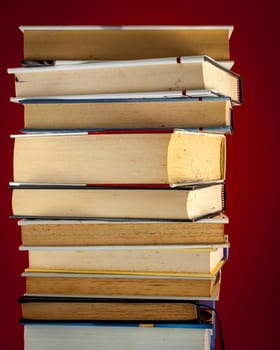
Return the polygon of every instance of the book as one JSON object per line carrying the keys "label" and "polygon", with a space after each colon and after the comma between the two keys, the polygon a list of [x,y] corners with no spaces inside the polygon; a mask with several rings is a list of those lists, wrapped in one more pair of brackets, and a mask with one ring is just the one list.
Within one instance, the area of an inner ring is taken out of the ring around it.
{"label": "book", "polygon": [[147,324],[129,324],[111,323],[111,324],[92,322],[82,323],[75,323],[41,322],[43,321],[32,322],[23,320],[24,328],[25,350],[50,350],[48,349],[73,350],[79,349],[88,350],[96,349],[103,350],[122,350],[126,349],[135,350],[141,350],[144,348],[148,350],[153,350],[160,349],[167,350],[171,349],[184,350],[208,350],[212,349],[211,342],[213,345],[213,326],[208,323],[192,323]]}
{"label": "book", "polygon": [[[24,67],[43,67],[64,65],[83,64],[92,63],[98,61],[96,60],[30,60],[24,59],[22,60],[21,61],[21,66]],[[219,60],[217,60],[217,62],[227,69],[232,69],[233,65],[234,65],[234,61],[230,60],[223,61]]]}
{"label": "book", "polygon": [[184,188],[165,189],[153,188],[146,189],[140,188],[103,188],[80,186],[51,187],[41,185],[33,186],[11,183],[12,195],[12,201],[13,215],[20,218],[36,217],[41,218],[91,218],[134,219],[193,220],[223,211],[225,203],[224,196],[224,184],[217,184],[209,186],[195,186]]}
{"label": "book", "polygon": [[225,243],[225,226],[228,222],[228,218],[225,215],[221,214],[216,216],[200,220],[195,223],[191,222],[144,221],[127,221],[123,220],[118,222],[91,220],[58,220],[22,219],[18,221],[21,231],[21,236],[22,244],[28,246],[58,246],[62,245],[67,246],[104,245],[172,244],[210,244]]}
{"label": "book", "polygon": [[24,58],[31,60],[114,60],[177,56],[202,55],[208,55],[220,60],[229,60],[230,56],[229,49],[229,40],[234,26],[20,26],[20,30],[23,32],[24,46]]}
{"label": "book", "polygon": [[[190,302],[175,300],[163,300],[153,299],[149,300],[141,299],[120,299],[80,297],[69,297],[23,296],[18,300],[21,305],[23,319],[33,320],[49,320],[53,321],[58,320],[62,321],[69,320],[79,321],[84,320],[113,322],[111,321],[146,322],[154,322],[165,321],[170,322],[177,321],[181,321],[185,322],[198,320],[198,307],[194,302]],[[208,318],[211,319],[211,313],[209,312]]]}
{"label": "book", "polygon": [[187,299],[214,300],[218,299],[219,295],[221,279],[221,269],[214,274],[139,274],[126,274],[94,273],[48,272],[37,269],[32,269],[28,268],[21,274],[25,278],[26,286],[26,291],[25,295],[30,296],[82,296],[123,298],[121,297],[134,298],[144,298],[148,299],[153,298],[162,299],[162,298],[186,300]]}
{"label": "book", "polygon": [[37,131],[41,132],[70,129],[120,129],[173,128],[184,129],[196,128],[204,131],[209,129],[209,132],[228,130],[230,132],[232,128],[232,103],[229,97],[205,96],[207,91],[188,91],[188,96],[183,96],[181,90],[177,92],[159,92],[116,94],[104,94],[72,96],[17,98],[11,98],[12,102],[21,103],[24,107],[24,131]]}
{"label": "book", "polygon": [[206,273],[216,273],[223,262],[224,258],[224,248],[228,248],[228,242],[220,245],[203,245],[199,246],[179,245],[154,245],[120,246],[68,246],[36,247],[20,246],[20,250],[28,252],[29,268],[50,271],[72,271],[77,272],[82,271],[90,273],[90,272],[137,273],[150,273],[154,274],[161,273],[165,274]]}
{"label": "book", "polygon": [[225,176],[225,135],[186,132],[181,130],[135,131],[128,132],[124,131],[111,132],[81,133],[18,135],[14,135],[14,181],[26,183],[98,184],[149,184],[174,184],[197,183],[223,180]]}
{"label": "book", "polygon": [[227,69],[211,58],[207,56],[188,56],[179,58],[167,58],[134,60],[108,61],[80,64],[64,65],[47,67],[15,68],[8,69],[9,74],[14,74],[15,82],[16,97],[27,97],[63,95],[84,95],[102,93],[110,93],[162,91],[176,91],[181,90],[184,92],[188,90],[214,90],[217,94],[230,97],[234,103],[241,103],[242,98],[241,93],[241,80],[239,75]]}

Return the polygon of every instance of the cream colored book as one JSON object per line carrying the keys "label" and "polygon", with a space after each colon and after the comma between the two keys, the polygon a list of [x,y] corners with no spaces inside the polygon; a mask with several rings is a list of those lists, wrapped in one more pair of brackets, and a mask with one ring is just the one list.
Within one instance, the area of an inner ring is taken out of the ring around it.
{"label": "cream colored book", "polygon": [[172,128],[186,129],[195,128],[205,131],[230,132],[232,127],[232,118],[233,110],[230,98],[213,96],[213,91],[188,91],[185,97],[181,91],[167,92],[155,92],[118,94],[120,93],[72,96],[11,98],[12,102],[21,103],[24,107],[24,131],[40,131],[66,129],[107,129]]}
{"label": "cream colored book", "polygon": [[173,56],[208,55],[218,60],[230,60],[229,45],[230,37],[234,26],[164,26],[20,26],[24,40],[24,58],[30,60],[113,60],[168,57]]}
{"label": "cream colored book", "polygon": [[94,271],[119,273],[120,271],[126,273],[148,273],[155,274],[159,273],[168,274],[184,274],[188,273],[203,274],[208,274],[215,273],[220,265],[224,258],[224,249],[228,247],[228,242],[220,245],[203,245],[199,246],[179,245],[149,245],[127,246],[79,246],[75,247],[69,246],[36,247],[32,246],[20,246],[21,251],[28,251],[29,261],[29,268],[34,269],[57,271],[85,271],[89,272]]}
{"label": "cream colored book", "polygon": [[112,61],[105,61],[83,64],[58,65],[50,67],[12,68],[7,71],[11,74],[14,74],[15,81],[16,97],[29,97],[67,95],[86,95],[102,93],[115,93],[165,91],[176,91],[181,90],[185,93],[189,90],[214,90],[216,94],[230,97],[235,103],[240,103],[242,98],[241,93],[241,81],[239,75],[227,69],[214,60],[207,56],[186,56],[179,59],[173,57],[154,59]]}
{"label": "cream colored book", "polygon": [[216,244],[225,242],[225,226],[228,222],[228,218],[225,215],[221,214],[216,216],[195,222],[191,222],[141,221],[132,220],[128,221],[122,220],[117,222],[106,220],[102,221],[98,220],[58,220],[22,219],[18,221],[21,231],[22,244],[28,246],[57,246],[61,245],[70,246],[103,245],[130,245],[153,244]]}
{"label": "cream colored book", "polygon": [[191,133],[179,130],[169,131],[149,132],[144,130],[144,132],[91,133],[61,134],[37,134],[15,135],[14,154],[14,181],[23,183],[86,184],[164,184],[177,185],[191,183],[213,182],[223,180],[225,176],[225,136],[199,133]]}
{"label": "cream colored book", "polygon": [[100,188],[80,186],[61,187],[37,186],[28,186],[14,183],[10,185],[13,190],[12,199],[13,214],[17,217],[58,218],[111,218],[116,220],[123,219],[184,220],[193,220],[223,211],[224,207],[224,184],[217,184],[209,186],[175,189],[161,189],[157,188],[143,189],[131,188],[127,189],[123,188]]}

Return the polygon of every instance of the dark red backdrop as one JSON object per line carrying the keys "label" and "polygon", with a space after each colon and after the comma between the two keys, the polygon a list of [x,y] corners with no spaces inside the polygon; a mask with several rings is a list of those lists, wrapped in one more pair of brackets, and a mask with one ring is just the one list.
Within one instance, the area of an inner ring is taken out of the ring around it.
{"label": "dark red backdrop", "polygon": [[25,255],[17,251],[20,243],[19,231],[15,221],[7,218],[11,214],[10,197],[8,183],[12,178],[12,144],[9,138],[10,133],[16,133],[23,124],[23,114],[20,106],[9,103],[9,99],[14,93],[12,77],[7,75],[6,68],[18,66],[23,55],[21,32],[17,29],[19,25],[43,25],[92,24],[123,25],[127,24],[228,25],[235,25],[231,41],[232,58],[236,61],[234,68],[243,78],[244,100],[243,106],[235,108],[235,134],[228,138],[227,165],[227,213],[230,218],[228,232],[232,246],[230,250],[230,258],[223,270],[221,297],[218,306],[222,321],[227,350],[245,349],[266,350],[278,348],[277,342],[278,318],[277,301],[280,295],[277,280],[279,269],[278,256],[280,239],[278,226],[279,166],[279,128],[278,101],[279,97],[278,44],[278,13],[276,9],[276,0],[257,3],[241,0],[232,2],[211,0],[199,1],[148,1],[144,0],[139,2],[82,0],[78,1],[52,1],[42,2],[31,0],[27,1],[6,1],[1,6],[0,18],[1,52],[0,56],[1,164],[1,222],[1,267],[2,271],[0,308],[1,312],[0,349],[23,350],[22,328],[17,322],[21,312],[16,302],[24,289],[24,281],[19,277],[26,264]]}

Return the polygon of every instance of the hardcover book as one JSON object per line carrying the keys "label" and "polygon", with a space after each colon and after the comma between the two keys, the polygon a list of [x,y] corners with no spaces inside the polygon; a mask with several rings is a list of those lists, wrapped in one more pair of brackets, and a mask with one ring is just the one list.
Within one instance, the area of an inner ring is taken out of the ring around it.
{"label": "hardcover book", "polygon": [[91,218],[134,219],[173,220],[190,221],[221,212],[222,212],[225,206],[224,191],[224,184],[221,183],[208,186],[194,186],[183,188],[172,189],[148,188],[123,188],[113,187],[109,188],[103,187],[69,186],[54,186],[38,184],[28,185],[14,183],[10,185],[13,191],[12,198],[12,205],[14,217],[25,218],[31,217],[36,218]]}
{"label": "hardcover book", "polygon": [[191,183],[206,183],[224,180],[225,174],[225,136],[202,133],[192,133],[179,130],[148,130],[128,132],[124,130],[111,133],[107,131],[92,133],[88,132],[82,133],[18,135],[14,135],[14,181],[23,183],[86,184],[104,185],[139,184],[155,185],[164,184],[177,185]]}
{"label": "hardcover book", "polygon": [[217,94],[230,97],[234,103],[241,103],[242,99],[241,90],[241,80],[239,75],[227,69],[211,58],[207,56],[187,56],[185,57],[136,60],[106,61],[83,64],[64,65],[49,67],[14,68],[8,69],[9,74],[14,74],[15,80],[16,97],[23,97],[49,96],[60,95],[84,95],[100,93],[146,92],[153,91],[176,91],[181,90],[185,92],[189,90],[214,90]]}
{"label": "hardcover book", "polygon": [[59,220],[22,219],[18,221],[21,231],[22,244],[28,246],[76,246],[99,245],[124,245],[159,244],[210,244],[225,243],[225,226],[228,222],[228,218],[225,215],[222,214],[199,220],[195,223],[191,222],[166,221],[132,220],[109,221],[111,220]]}
{"label": "hardcover book", "polygon": [[[79,321],[87,320],[96,321],[105,321],[109,322],[116,321],[139,322],[172,322],[177,321],[186,322],[190,321],[194,322],[198,320],[199,316],[199,309],[194,302],[181,301],[177,300],[139,299],[109,299],[82,297],[38,297],[23,296],[18,300],[21,305],[23,318],[31,320],[49,320],[53,321],[57,320],[64,321],[70,320]],[[207,319],[211,320],[211,314],[209,311]],[[203,317],[206,318],[206,312]]]}
{"label": "hardcover book", "polygon": [[91,350],[94,348],[101,350],[124,350],[128,343],[131,350],[141,350],[144,348],[148,350],[154,350],[159,349],[167,350],[175,348],[179,350],[208,350],[213,349],[214,337],[214,332],[213,325],[206,323],[189,323],[147,324],[142,323],[138,324],[103,323],[91,322],[84,323],[46,322],[38,321],[34,323],[24,319],[24,328],[25,350],[49,350],[50,348],[65,350],[74,350],[81,348],[84,350]]}
{"label": "hardcover book", "polygon": [[203,90],[199,91],[195,90],[186,92],[186,97],[179,91],[136,93],[123,93],[70,96],[11,98],[11,101],[23,104],[24,108],[24,132],[32,132],[61,131],[69,129],[149,129],[162,128],[195,129],[212,132],[230,132],[232,128],[232,118],[233,112],[231,99],[227,97],[219,97],[212,91]]}
{"label": "hardcover book", "polygon": [[234,26],[20,26],[24,40],[24,58],[30,60],[116,60],[178,56],[203,55],[208,55],[218,60],[229,60],[230,56],[229,51],[229,40]]}
{"label": "hardcover book", "polygon": [[77,271],[94,272],[135,273],[148,273],[155,274],[159,273],[168,274],[188,274],[186,273],[207,274],[216,273],[223,262],[224,258],[224,248],[228,248],[228,242],[220,245],[197,245],[193,246],[187,245],[153,245],[121,246],[80,246],[76,247],[66,246],[40,247],[35,247],[21,246],[20,249],[28,252],[29,262],[29,268],[50,271]]}
{"label": "hardcover book", "polygon": [[26,296],[86,296],[120,298],[125,297],[134,298],[138,297],[148,299],[153,298],[162,299],[162,298],[186,300],[187,299],[214,300],[218,299],[219,295],[221,279],[221,269],[212,274],[142,274],[124,273],[120,274],[100,273],[89,274],[84,272],[77,273],[65,272],[48,272],[36,269],[27,269],[22,274],[26,282]]}

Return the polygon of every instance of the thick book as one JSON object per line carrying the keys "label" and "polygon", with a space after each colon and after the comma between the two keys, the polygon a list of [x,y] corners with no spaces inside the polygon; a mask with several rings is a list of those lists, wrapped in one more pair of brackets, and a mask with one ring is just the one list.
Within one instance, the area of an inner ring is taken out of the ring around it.
{"label": "thick book", "polygon": [[170,90],[175,91],[182,90],[184,93],[189,90],[214,90],[217,94],[230,97],[234,103],[241,103],[242,99],[241,92],[241,80],[239,75],[227,69],[216,61],[207,56],[188,56],[186,57],[176,58],[172,57],[168,58],[135,60],[109,61],[80,64],[64,65],[47,67],[19,68],[14,68],[8,69],[9,74],[14,74],[16,95],[18,97],[27,97],[65,95],[85,95],[99,93],[110,93],[166,91]]}
{"label": "thick book", "polygon": [[162,189],[148,188],[150,189],[136,188],[107,188],[80,186],[64,186],[34,185],[12,183],[10,186],[13,191],[12,198],[12,207],[14,216],[20,218],[93,218],[132,219],[152,219],[192,221],[212,214],[216,214],[223,211],[225,207],[224,186],[222,183],[208,186],[193,186],[185,188]]}
{"label": "thick book", "polygon": [[[49,320],[53,321],[58,320],[64,321],[71,320],[79,321],[83,320],[100,321],[107,321],[150,322],[157,322],[161,321],[170,322],[179,321],[184,322],[193,321],[197,321],[199,317],[199,309],[195,302],[181,301],[177,300],[139,299],[127,299],[78,297],[65,297],[29,296],[23,296],[18,300],[21,305],[23,319],[33,320]],[[208,319],[211,320],[211,314],[209,311]]]}
{"label": "thick book", "polygon": [[24,58],[31,60],[115,60],[178,56],[201,55],[208,55],[213,57],[218,60],[230,60],[229,45],[229,40],[234,26],[19,26],[23,33],[24,45]]}
{"label": "thick book", "polygon": [[137,184],[144,184],[151,185],[164,184],[177,185],[189,183],[199,183],[224,180],[225,174],[225,135],[198,133],[193,133],[180,130],[150,130],[127,131],[123,130],[110,133],[109,131],[97,132],[54,134],[34,134],[14,135],[14,181],[23,183],[90,184],[101,185]]}
{"label": "thick book", "polygon": [[210,244],[225,243],[225,226],[228,222],[228,218],[225,215],[221,214],[212,217],[200,220],[194,223],[192,222],[141,221],[134,220],[113,222],[108,220],[99,221],[85,220],[51,220],[29,219],[22,219],[18,221],[21,231],[21,236],[22,244],[28,246],[75,246],[98,245],[116,245],[161,244]]}
{"label": "thick book", "polygon": [[89,322],[79,323],[53,322],[33,321],[23,320],[24,328],[24,334],[25,350],[47,350],[51,349],[70,350],[75,350],[79,349],[88,350],[96,349],[101,350],[121,350],[128,349],[128,343],[130,350],[141,350],[144,348],[148,350],[155,350],[159,349],[168,350],[172,349],[183,350],[207,350],[214,349],[214,332],[213,325],[205,322],[201,323],[170,323],[165,324],[159,323],[141,324],[125,323],[127,324],[115,323],[105,323]]}
{"label": "thick book", "polygon": [[139,274],[126,274],[94,273],[49,272],[33,269],[27,269],[22,274],[26,282],[26,296],[73,296],[109,297],[120,298],[124,297],[131,298],[143,298],[147,299],[154,298],[160,299],[164,298],[173,299],[195,299],[217,300],[219,296],[221,277],[221,269],[214,274]]}
{"label": "thick book", "polygon": [[193,273],[200,274],[207,274],[216,273],[224,262],[224,250],[230,244],[226,243],[218,245],[154,245],[120,246],[55,246],[49,247],[41,246],[37,247],[31,246],[20,246],[20,250],[28,252],[29,268],[47,271],[68,271],[77,272],[82,271],[87,272],[122,273],[181,274]]}
{"label": "thick book", "polygon": [[164,128],[195,129],[212,132],[230,132],[233,127],[233,112],[231,99],[227,97],[218,97],[212,92],[202,91],[188,91],[188,96],[184,96],[181,91],[167,92],[123,93],[71,96],[44,97],[11,98],[11,101],[23,104],[24,108],[24,132],[30,132],[61,131],[69,129],[127,129]]}

